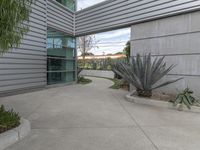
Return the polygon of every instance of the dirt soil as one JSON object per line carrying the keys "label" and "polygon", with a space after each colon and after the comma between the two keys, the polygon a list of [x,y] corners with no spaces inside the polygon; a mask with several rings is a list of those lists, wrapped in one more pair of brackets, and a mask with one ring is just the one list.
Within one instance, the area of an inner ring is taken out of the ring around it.
{"label": "dirt soil", "polygon": [[[152,98],[151,96],[150,99],[155,100],[163,101],[170,102],[168,101],[173,102],[176,98],[176,94],[171,93],[167,93],[158,91],[154,91],[152,94]],[[138,96],[136,92],[132,95]]]}
{"label": "dirt soil", "polygon": [[164,101],[174,101],[176,98],[176,94],[169,93],[159,92],[153,92],[153,94],[151,98],[154,99]]}
{"label": "dirt soil", "polygon": [[13,129],[19,126],[19,125],[19,124],[12,127],[8,128],[5,128],[0,126],[0,134],[12,129]]}

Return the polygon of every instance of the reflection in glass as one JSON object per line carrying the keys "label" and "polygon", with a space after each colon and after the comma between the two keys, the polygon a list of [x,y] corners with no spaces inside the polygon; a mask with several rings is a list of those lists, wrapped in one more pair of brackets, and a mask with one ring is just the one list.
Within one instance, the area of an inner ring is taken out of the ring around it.
{"label": "reflection in glass", "polygon": [[58,2],[70,9],[70,10],[75,11],[75,0],[55,0]]}
{"label": "reflection in glass", "polygon": [[47,75],[47,80],[49,85],[52,84],[67,83],[73,82],[75,79],[75,73],[73,72],[48,72]]}
{"label": "reflection in glass", "polygon": [[48,84],[52,84],[63,83],[71,82],[75,80],[75,59],[76,55],[75,46],[75,38],[70,37],[66,35],[63,33],[56,31],[52,29],[48,29],[47,48],[48,48],[47,55],[47,78]]}

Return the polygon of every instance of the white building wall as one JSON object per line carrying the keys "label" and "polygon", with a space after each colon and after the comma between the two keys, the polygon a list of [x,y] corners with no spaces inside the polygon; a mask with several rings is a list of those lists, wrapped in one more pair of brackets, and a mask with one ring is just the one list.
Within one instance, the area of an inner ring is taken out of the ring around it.
{"label": "white building wall", "polygon": [[131,55],[134,56],[138,53],[142,54],[151,52],[154,56],[166,56],[165,61],[169,64],[177,64],[176,68],[172,71],[170,73],[167,77],[169,79],[173,79],[181,77],[184,77],[184,79],[174,84],[168,86],[162,89],[169,91],[182,90],[188,86],[197,93],[196,94],[200,95],[200,51],[200,11],[196,11],[198,12],[194,12],[176,16],[157,20],[139,24],[132,26],[131,41]]}

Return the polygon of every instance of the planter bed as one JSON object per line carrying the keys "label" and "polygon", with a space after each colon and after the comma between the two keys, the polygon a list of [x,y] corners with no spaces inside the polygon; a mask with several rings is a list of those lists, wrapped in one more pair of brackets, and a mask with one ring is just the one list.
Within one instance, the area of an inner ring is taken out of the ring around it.
{"label": "planter bed", "polygon": [[[138,104],[142,104],[152,106],[161,107],[165,108],[178,110],[178,107],[180,106],[174,106],[172,102],[170,102],[159,100],[147,98],[141,97],[136,96],[136,95],[129,94],[127,95],[126,96],[127,101],[132,102]],[[200,113],[200,107],[194,106],[191,107],[191,110],[187,109],[184,105],[183,110],[184,111],[192,112],[196,112]]]}
{"label": "planter bed", "polygon": [[21,124],[17,127],[10,130],[4,132],[0,134],[0,150],[3,150],[8,147],[19,141],[24,138],[24,137],[28,135],[28,134],[31,130],[31,126],[29,121],[22,118],[21,118],[20,122]]}

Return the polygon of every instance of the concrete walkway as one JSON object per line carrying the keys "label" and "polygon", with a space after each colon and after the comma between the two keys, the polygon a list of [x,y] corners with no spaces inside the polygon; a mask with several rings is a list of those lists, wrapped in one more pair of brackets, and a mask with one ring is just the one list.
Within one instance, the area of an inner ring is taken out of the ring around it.
{"label": "concrete walkway", "polygon": [[111,80],[92,78],[93,83],[86,85],[75,85],[50,89],[41,91],[2,98],[0,98],[0,103],[4,104],[8,107],[12,107],[24,117],[31,121],[32,127],[32,133],[25,139],[7,149],[8,150],[199,150],[200,146],[200,114],[196,113],[178,112],[178,111],[161,108],[142,105],[138,105],[125,101],[124,96],[128,93],[121,90],[114,90],[107,88],[112,84]]}

